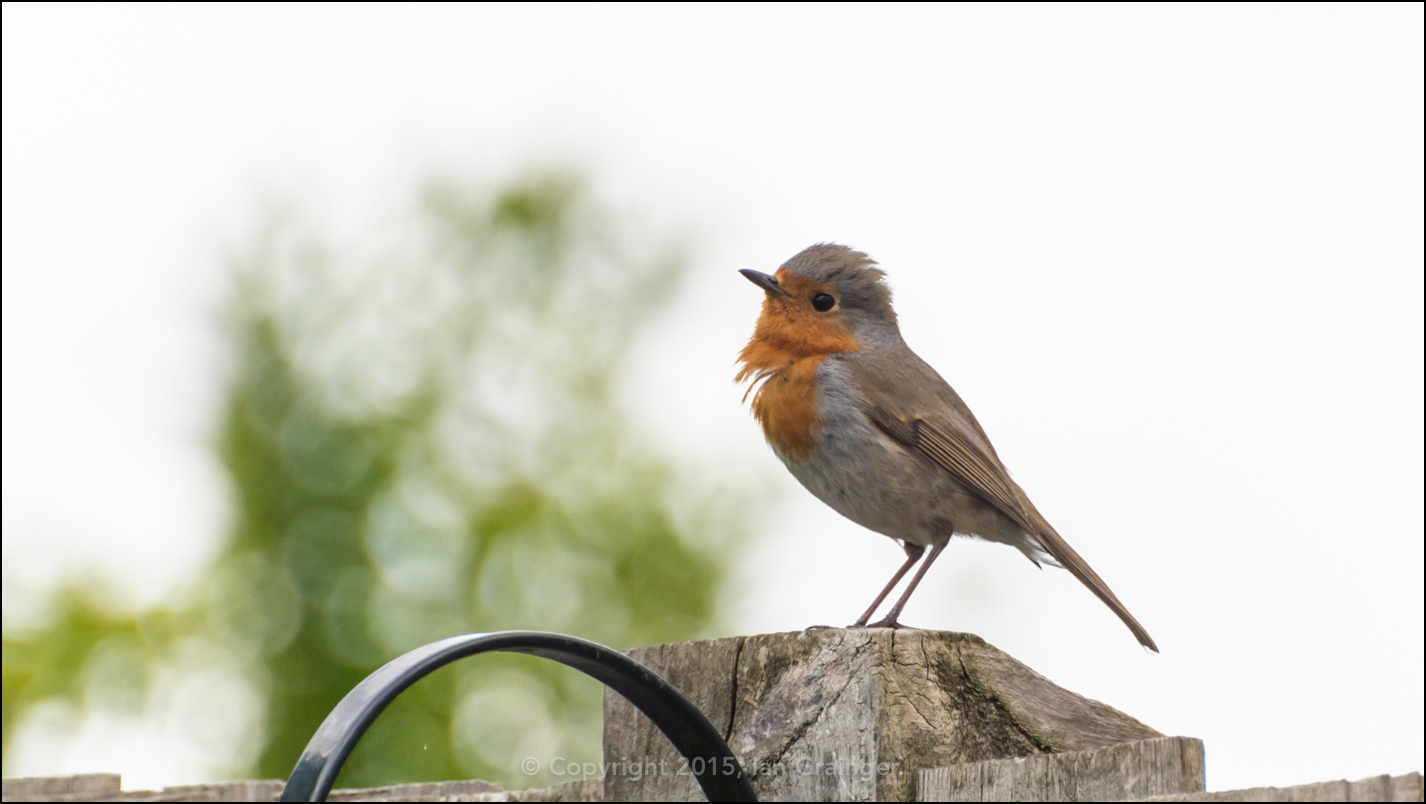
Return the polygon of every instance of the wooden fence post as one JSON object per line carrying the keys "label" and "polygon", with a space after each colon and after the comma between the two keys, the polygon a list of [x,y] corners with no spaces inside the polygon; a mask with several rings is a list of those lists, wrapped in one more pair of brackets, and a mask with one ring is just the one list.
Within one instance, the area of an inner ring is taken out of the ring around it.
{"label": "wooden fence post", "polygon": [[[763,800],[915,800],[919,771],[991,759],[1086,750],[1164,736],[1127,714],[1064,690],[974,635],[934,631],[869,629],[823,629],[654,646],[627,652],[676,686],[722,730]],[[604,734],[605,800],[703,800],[684,764],[650,722],[615,694],[606,692]],[[1174,786],[1153,786],[1151,794],[1203,791],[1201,763],[1195,778]]]}

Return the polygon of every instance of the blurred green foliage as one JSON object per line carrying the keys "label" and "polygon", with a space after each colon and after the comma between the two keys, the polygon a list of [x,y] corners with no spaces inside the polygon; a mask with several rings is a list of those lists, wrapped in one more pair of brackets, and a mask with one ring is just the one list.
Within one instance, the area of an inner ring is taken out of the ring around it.
{"label": "blurred green foliage", "polygon": [[[200,642],[257,692],[249,746],[233,748],[232,775],[284,778],[323,717],[363,677],[404,650],[458,633],[516,628],[568,632],[618,647],[695,638],[713,633],[716,595],[743,528],[737,494],[709,488],[686,470],[641,448],[613,394],[613,380],[638,329],[669,297],[686,268],[675,252],[646,249],[571,176],[541,173],[494,192],[446,184],[432,185],[401,221],[339,251],[290,220],[276,220],[234,261],[237,284],[229,319],[237,354],[217,446],[231,479],[235,512],[229,540],[194,595],[163,610],[128,616],[75,588],[57,595],[42,626],[15,630],[4,637],[4,740],[8,755],[17,720],[35,705],[54,700],[140,712],[169,667]],[[602,686],[573,671],[528,657],[499,655],[467,660],[419,682],[385,712],[345,766],[340,787],[478,777],[518,788],[564,780],[521,773],[521,758],[599,760]]]}

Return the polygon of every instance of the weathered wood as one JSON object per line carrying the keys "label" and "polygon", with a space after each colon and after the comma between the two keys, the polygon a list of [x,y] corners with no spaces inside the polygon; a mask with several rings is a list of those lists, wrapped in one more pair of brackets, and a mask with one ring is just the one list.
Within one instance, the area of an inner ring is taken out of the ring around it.
{"label": "weathered wood", "polygon": [[[1184,784],[1195,778],[1192,766],[1196,755],[1201,788],[1201,744],[1187,738],[1160,738],[1088,752],[1053,755],[1041,754],[1019,760],[997,760],[922,771],[917,801],[981,801],[1116,800],[1117,789],[1141,789],[1145,779],[1115,782],[1115,772],[1133,776],[1154,768],[1171,776],[1178,772]],[[120,791],[116,774],[93,774],[67,777],[40,777],[5,780],[4,801],[276,801],[282,785],[280,781],[242,781],[166,788],[160,791]],[[476,780],[400,785],[376,788],[334,790],[329,800],[364,801],[530,802],[604,802],[602,781],[595,779],[509,792],[494,783]],[[1355,782],[1337,781],[1283,788],[1266,787],[1223,792],[1156,795],[1128,800],[1150,802],[1282,802],[1365,801],[1422,802],[1424,784],[1420,773],[1397,776],[1377,776]],[[1016,766],[1007,773],[992,773],[981,777],[982,798],[973,797],[966,792],[973,784],[963,784],[955,797],[950,794],[951,779],[969,779],[976,769],[1002,768]],[[1057,773],[1060,781],[1025,784],[1015,774],[1045,780]],[[1175,770],[1168,752],[1179,750],[1184,762]],[[1157,746],[1158,757],[1145,753],[1145,746]],[[1047,797],[1057,783],[1060,799]]]}
{"label": "weathered wood", "polygon": [[922,770],[918,779],[916,801],[1125,801],[1172,793],[1194,793],[1204,790],[1203,744],[1199,740],[1181,737],[1165,737],[1111,746],[1097,750],[1054,754],[1038,754],[1021,758],[993,760]]}
{"label": "weathered wood", "polygon": [[1388,802],[1423,802],[1423,777],[1419,772],[1395,777],[1387,775],[1372,777],[1355,782],[1335,781],[1282,788],[1266,787],[1220,792],[1153,796],[1142,800],[1158,802],[1363,802],[1371,801]]}
{"label": "weathered wood", "polygon": [[[482,780],[453,781],[404,784],[370,788],[345,788],[332,790],[328,797],[328,801],[356,801],[487,800],[503,800],[474,798],[469,796],[504,793],[503,788],[498,784]],[[463,798],[450,798],[456,795]]]}
{"label": "weathered wood", "polygon": [[[670,680],[724,732],[763,800],[912,800],[920,769],[1038,753],[1078,751],[1164,736],[1128,715],[1060,688],[976,636],[945,632],[874,629],[824,629],[634,649],[629,655]],[[680,759],[655,727],[617,694],[606,692],[604,740],[607,800],[702,800],[701,792]]]}
{"label": "weathered wood", "polygon": [[278,800],[284,785],[284,781],[274,780],[217,783],[171,787],[147,795],[139,793],[125,794],[113,800],[125,800],[159,802],[269,802]]}
{"label": "weathered wood", "polygon": [[592,779],[567,783],[550,787],[508,792],[510,802],[605,802],[603,781],[599,779]]}
{"label": "weathered wood", "polygon": [[[174,802],[277,801],[285,784],[278,780],[240,781],[169,787],[161,790],[121,790],[121,777],[117,774],[93,774],[73,777],[45,777],[5,780],[4,801],[117,801]],[[11,793],[12,789],[43,790],[46,785],[51,789],[64,788],[60,780],[75,780],[66,792],[45,792]],[[34,782],[45,782],[41,785],[30,785]]]}
{"label": "weathered wood", "polygon": [[100,773],[68,776],[14,778],[0,781],[4,801],[26,801],[51,800],[61,796],[84,795],[99,795],[119,792],[121,788],[121,777],[117,774]]}
{"label": "weathered wood", "polygon": [[[606,688],[604,704],[604,794],[606,800],[706,801],[701,790],[666,737],[645,717],[622,697]],[[693,703],[726,739],[732,719],[734,698],[735,671],[743,637],[701,642],[674,643],[635,649],[628,654],[658,673]]]}
{"label": "weathered wood", "polygon": [[[284,784],[281,780],[241,781],[170,787],[159,790],[121,790],[119,774],[92,774],[83,776],[4,779],[4,801],[122,801],[149,802],[278,801]],[[472,780],[406,784],[372,788],[335,789],[328,797],[328,801],[533,802],[599,802],[604,800],[602,780],[595,779],[516,791],[504,791],[500,785],[482,780]]]}

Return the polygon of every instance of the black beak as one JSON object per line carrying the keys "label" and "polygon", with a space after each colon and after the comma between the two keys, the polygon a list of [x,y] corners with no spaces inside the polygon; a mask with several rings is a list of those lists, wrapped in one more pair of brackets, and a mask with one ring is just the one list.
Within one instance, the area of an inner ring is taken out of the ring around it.
{"label": "black beak", "polygon": [[767,292],[770,296],[785,297],[791,295],[781,287],[775,277],[750,269],[742,269],[738,271],[749,280]]}

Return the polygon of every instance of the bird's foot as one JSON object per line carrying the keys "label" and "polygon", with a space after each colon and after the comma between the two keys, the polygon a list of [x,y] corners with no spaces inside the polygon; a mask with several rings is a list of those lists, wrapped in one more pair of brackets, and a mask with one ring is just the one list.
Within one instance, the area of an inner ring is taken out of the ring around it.
{"label": "bird's foot", "polygon": [[803,632],[808,632],[818,630],[830,630],[834,628],[833,626],[825,625],[813,625],[805,628]]}
{"label": "bird's foot", "polygon": [[860,627],[871,628],[907,629],[911,627],[902,624],[894,618],[888,617],[873,623]]}

